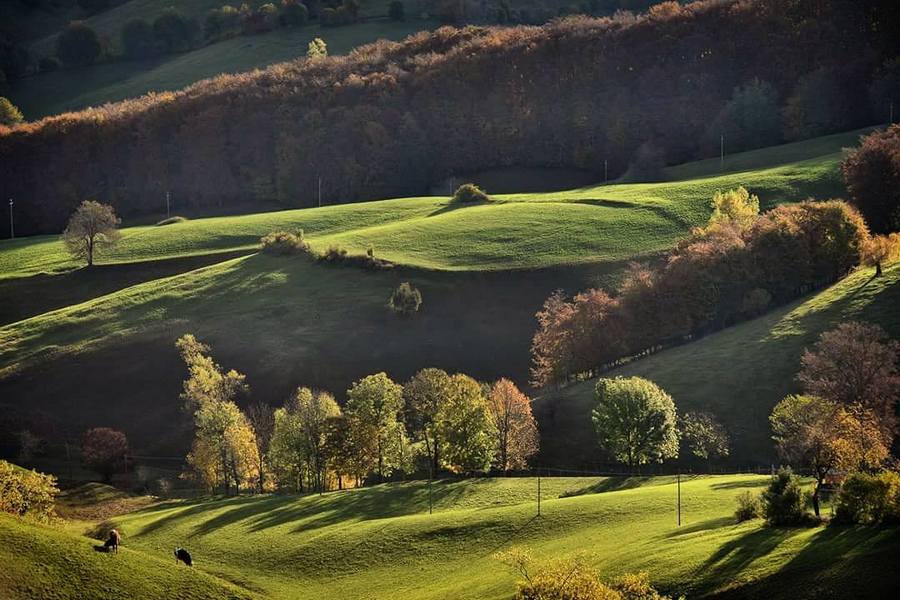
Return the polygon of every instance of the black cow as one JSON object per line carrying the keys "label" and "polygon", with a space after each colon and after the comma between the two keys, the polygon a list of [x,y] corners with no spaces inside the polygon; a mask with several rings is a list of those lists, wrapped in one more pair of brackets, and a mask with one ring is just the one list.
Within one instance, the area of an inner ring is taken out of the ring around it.
{"label": "black cow", "polygon": [[192,566],[192,558],[189,552],[183,548],[179,547],[176,547],[174,552],[176,560],[176,565],[180,561],[188,566]]}

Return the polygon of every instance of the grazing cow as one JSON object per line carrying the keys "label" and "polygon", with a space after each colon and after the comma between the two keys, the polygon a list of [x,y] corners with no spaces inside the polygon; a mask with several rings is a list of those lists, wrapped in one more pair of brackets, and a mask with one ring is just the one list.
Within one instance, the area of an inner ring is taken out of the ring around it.
{"label": "grazing cow", "polygon": [[121,541],[121,536],[116,529],[112,529],[109,533],[109,537],[104,544],[105,551],[112,551],[116,553],[118,552],[118,548]]}
{"label": "grazing cow", "polygon": [[176,547],[174,552],[176,560],[176,565],[180,561],[188,566],[192,566],[192,558],[189,552],[183,548],[179,547]]}

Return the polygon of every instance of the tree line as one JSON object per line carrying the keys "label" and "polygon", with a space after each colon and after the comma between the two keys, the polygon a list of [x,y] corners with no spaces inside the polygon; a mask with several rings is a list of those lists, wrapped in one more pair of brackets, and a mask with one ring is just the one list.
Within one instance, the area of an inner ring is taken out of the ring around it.
{"label": "tree line", "polygon": [[[446,27],[397,42],[379,41],[345,56],[285,63],[263,71],[219,77],[173,93],[161,93],[17,126],[0,134],[0,196],[17,198],[17,227],[23,233],[60,231],[73,207],[88,196],[114,206],[122,217],[158,212],[167,189],[188,206],[211,207],[250,202],[298,206],[316,205],[320,180],[323,203],[337,203],[422,193],[430,182],[449,175],[511,165],[591,169],[615,177],[634,166],[635,173],[718,153],[721,128],[728,151],[887,121],[889,97],[896,92],[892,59],[900,55],[897,14],[885,0],[824,3],[769,1],[720,2],[708,0],[685,5],[667,1],[642,15],[624,13],[605,18],[569,17],[538,27]],[[721,126],[709,126],[722,114]]]}
{"label": "tree line", "polygon": [[187,461],[191,476],[211,490],[229,491],[285,489],[299,492],[318,491],[362,485],[368,481],[384,481],[399,473],[435,476],[446,472],[471,474],[494,470],[505,471],[525,468],[539,448],[538,432],[528,397],[506,378],[490,384],[481,383],[464,374],[449,374],[437,368],[424,368],[401,386],[382,373],[366,376],[352,384],[342,407],[330,392],[300,387],[277,409],[259,401],[242,410],[236,403],[250,391],[243,375],[233,370],[225,371],[209,356],[209,348],[187,333],[176,344],[189,371],[181,396],[194,422],[194,439]]}
{"label": "tree line", "polygon": [[713,212],[706,227],[696,228],[668,254],[659,268],[633,262],[613,295],[601,289],[587,289],[570,300],[560,290],[549,297],[537,314],[538,328],[532,342],[533,382],[539,386],[562,383],[574,376],[589,375],[620,364],[638,355],[701,335],[758,315],[809,290],[834,281],[861,263],[877,264],[900,255],[900,240],[897,235],[872,236],[858,210],[843,201],[805,202],[778,206],[765,213],[759,213],[759,200],[743,188],[715,194]]}

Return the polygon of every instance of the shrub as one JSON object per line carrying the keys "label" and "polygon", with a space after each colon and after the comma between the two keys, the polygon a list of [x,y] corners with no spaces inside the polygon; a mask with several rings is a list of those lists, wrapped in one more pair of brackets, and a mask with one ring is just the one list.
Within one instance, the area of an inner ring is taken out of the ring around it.
{"label": "shrub", "polygon": [[62,64],[58,58],[50,56],[46,56],[40,58],[38,62],[38,67],[40,72],[52,72],[58,70]]}
{"label": "shrub", "polygon": [[94,63],[101,53],[102,49],[99,38],[94,30],[81,22],[73,22],[67,26],[57,39],[56,46],[56,53],[59,59],[67,66],[86,66]]}
{"label": "shrub", "polygon": [[330,262],[339,262],[346,258],[348,254],[347,250],[338,246],[332,245],[327,248],[327,250],[319,257],[323,260]]}
{"label": "shrub", "polygon": [[232,6],[225,5],[218,9],[210,9],[206,14],[203,25],[203,32],[206,39],[214,39],[224,35],[234,33],[238,31],[240,24],[240,12]]}
{"label": "shrub", "polygon": [[10,126],[22,122],[24,119],[22,112],[14,104],[4,97],[0,97],[0,125]]}
{"label": "shrub", "polygon": [[54,515],[54,506],[55,498],[59,491],[54,477],[36,472],[23,469],[4,461],[0,460],[0,510],[20,517],[25,516],[42,520],[50,520]]}
{"label": "shrub", "polygon": [[452,201],[456,203],[466,203],[487,202],[491,201],[491,197],[479,187],[472,183],[467,183],[458,187],[454,194]]}
{"label": "shrub", "polygon": [[407,282],[403,282],[393,292],[389,300],[389,307],[396,313],[404,316],[413,314],[419,310],[422,303],[422,296],[419,290]]}
{"label": "shrub", "polygon": [[793,473],[789,467],[783,467],[773,476],[768,488],[762,493],[762,502],[763,514],[768,524],[773,525],[798,525],[804,523],[807,519],[806,508],[806,494],[801,487],[799,477]]}
{"label": "shrub", "polygon": [[389,18],[394,21],[405,21],[405,6],[401,0],[393,0],[389,5],[388,14]]}
{"label": "shrub", "polygon": [[900,522],[900,473],[892,471],[885,471],[876,475],[865,473],[852,473],[845,478],[838,494],[835,518],[836,522],[869,524],[882,522],[889,523]]}
{"label": "shrub", "polygon": [[737,503],[737,508],[735,512],[735,518],[738,523],[760,517],[762,511],[762,507],[759,495],[753,493],[749,491],[743,491],[736,497]]}
{"label": "shrub", "polygon": [[308,242],[304,238],[304,234],[303,230],[299,230],[296,234],[285,231],[274,231],[261,238],[262,250],[267,253],[278,255],[286,255],[310,252],[310,247]]}
{"label": "shrub", "polygon": [[121,40],[124,56],[131,59],[143,59],[153,56],[157,51],[157,39],[152,25],[146,21],[141,19],[133,19],[124,26],[121,32]]}
{"label": "shrub", "polygon": [[296,0],[285,0],[282,4],[279,16],[279,21],[282,26],[289,27],[299,27],[305,25],[309,18],[309,10],[304,4]]}
{"label": "shrub", "polygon": [[184,222],[188,220],[186,217],[178,216],[173,216],[168,218],[167,218],[157,222],[155,226],[162,226]]}
{"label": "shrub", "polygon": [[125,434],[120,431],[105,427],[98,427],[87,430],[84,434],[82,441],[82,462],[88,467],[96,471],[102,475],[104,482],[109,482],[113,474],[125,468],[129,451],[128,442]]}

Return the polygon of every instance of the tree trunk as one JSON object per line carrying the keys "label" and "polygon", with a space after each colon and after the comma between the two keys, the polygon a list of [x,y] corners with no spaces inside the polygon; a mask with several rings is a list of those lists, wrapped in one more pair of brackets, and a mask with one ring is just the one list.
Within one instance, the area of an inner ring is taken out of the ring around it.
{"label": "tree trunk", "polygon": [[819,501],[820,489],[823,483],[823,478],[817,478],[816,484],[811,500],[812,500],[813,508],[815,514],[818,519],[820,516],[820,506]]}
{"label": "tree trunk", "polygon": [[876,271],[875,272],[875,277],[879,277],[882,276],[882,266],[881,261],[876,261],[875,264]]}

